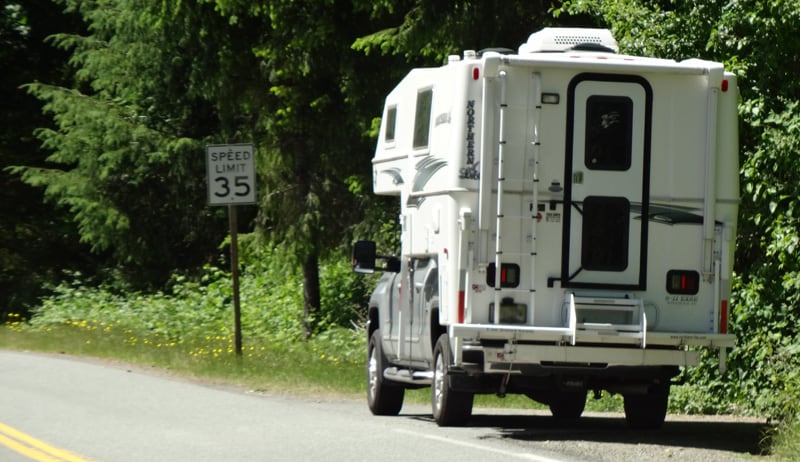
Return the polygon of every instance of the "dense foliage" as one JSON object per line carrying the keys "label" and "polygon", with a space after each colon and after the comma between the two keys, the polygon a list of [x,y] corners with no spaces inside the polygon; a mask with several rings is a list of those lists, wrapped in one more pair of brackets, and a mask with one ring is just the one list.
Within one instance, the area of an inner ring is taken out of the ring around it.
{"label": "dense foliage", "polygon": [[23,5],[5,1],[0,9],[0,62],[4,71],[0,74],[0,237],[0,323],[9,312],[24,312],[27,306],[35,303],[43,285],[59,279],[63,268],[90,270],[103,256],[88,256],[87,249],[78,242],[76,229],[71,224],[67,213],[44,204],[42,191],[23,182],[20,177],[3,168],[9,165],[41,166],[46,155],[33,135],[35,128],[50,126],[49,116],[42,114],[42,103],[20,89],[21,85],[37,80],[59,83],[70,82],[71,70],[67,63],[68,55],[45,42],[46,37],[58,32],[80,29],[80,19],[53,8],[51,0],[32,0]]}
{"label": "dense foliage", "polygon": [[[800,0],[623,1],[577,0],[564,2],[505,0],[430,2],[422,0],[187,0],[169,3],[159,0],[16,0],[0,9],[0,55],[5,71],[0,78],[4,119],[0,136],[0,313],[27,311],[42,287],[57,285],[64,269],[80,270],[87,280],[103,282],[97,294],[83,286],[60,286],[55,295],[89,309],[92,296],[118,297],[117,313],[148,310],[140,300],[159,301],[153,327],[172,337],[190,326],[213,329],[219,318],[186,321],[184,309],[161,299],[201,297],[199,304],[224,304],[229,296],[221,272],[226,231],[225,209],[206,207],[203,148],[208,143],[253,142],[258,149],[259,205],[243,209],[242,231],[255,230],[256,237],[245,247],[245,284],[258,284],[264,291],[285,290],[262,299],[297,307],[297,318],[273,314],[263,301],[248,306],[246,333],[281,332],[289,336],[308,336],[331,325],[347,326],[360,315],[357,309],[367,290],[367,281],[349,279],[345,249],[354,236],[377,236],[392,248],[397,203],[370,195],[370,158],[383,96],[411,66],[436,64],[461,49],[517,46],[533,31],[545,25],[597,25],[611,28],[625,52],[678,59],[698,57],[721,61],[738,76],[741,93],[741,209],[731,327],[741,342],[730,354],[730,372],[719,376],[711,360],[685,376],[703,396],[676,394],[677,402],[688,411],[736,410],[780,417],[791,416],[800,397],[800,258],[800,169],[800,82],[796,78],[800,61]],[[36,322],[44,322],[53,299],[45,299]],[[343,265],[320,265],[339,257]]]}
{"label": "dense foliage", "polygon": [[[198,279],[175,275],[162,291],[120,293],[114,286],[102,285],[95,287],[86,285],[80,274],[73,274],[73,280],[55,287],[54,294],[43,299],[30,323],[35,329],[70,324],[91,323],[114,326],[161,338],[165,342],[184,342],[224,332],[226,337],[233,332],[231,303],[232,293],[230,274],[208,264]],[[242,249],[243,265],[246,269],[241,276],[242,334],[250,342],[289,344],[301,339],[303,328],[303,313],[295,308],[302,305],[302,276],[298,268],[287,264],[286,249],[263,246],[252,236],[243,236]],[[322,279],[327,282],[321,289],[322,306],[317,323],[321,333],[340,326],[350,330],[359,318],[366,281],[352,272],[346,259],[338,258],[321,265]]]}

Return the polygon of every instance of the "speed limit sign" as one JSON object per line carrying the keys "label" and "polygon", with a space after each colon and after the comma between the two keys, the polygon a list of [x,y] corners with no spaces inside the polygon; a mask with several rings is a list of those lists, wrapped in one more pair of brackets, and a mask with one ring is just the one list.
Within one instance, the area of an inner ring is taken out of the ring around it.
{"label": "speed limit sign", "polygon": [[254,204],[256,200],[255,187],[255,173],[254,150],[252,144],[233,144],[229,145],[208,145],[206,151],[207,156],[208,202],[211,206]]}

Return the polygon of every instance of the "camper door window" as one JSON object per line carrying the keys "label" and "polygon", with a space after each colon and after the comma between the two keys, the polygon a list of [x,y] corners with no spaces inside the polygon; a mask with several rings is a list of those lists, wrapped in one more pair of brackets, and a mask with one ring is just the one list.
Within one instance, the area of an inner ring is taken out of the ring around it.
{"label": "camper door window", "polygon": [[588,169],[596,170],[626,171],[631,167],[633,112],[633,103],[630,98],[623,96],[617,96],[595,95],[588,98],[586,105],[586,123],[585,164]]}

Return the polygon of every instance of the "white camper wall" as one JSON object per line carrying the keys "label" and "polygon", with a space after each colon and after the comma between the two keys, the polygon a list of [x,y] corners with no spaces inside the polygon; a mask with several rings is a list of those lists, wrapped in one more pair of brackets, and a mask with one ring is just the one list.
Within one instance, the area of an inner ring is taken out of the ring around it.
{"label": "white camper wall", "polygon": [[656,75],[649,78],[654,90],[651,178],[650,200],[661,202],[691,202],[701,211],[705,188],[704,151],[706,140],[706,119],[704,111],[686,110],[696,106],[697,101],[705,101],[706,95],[705,76],[687,76],[678,80],[675,75]]}
{"label": "white camper wall", "polygon": [[[713,213],[717,220],[735,223],[738,188],[736,181],[736,81],[728,74],[729,91],[721,93],[718,111],[722,115],[709,135],[709,110],[703,103],[709,97],[709,85],[717,85],[718,64],[696,60],[681,62],[605,54],[572,52],[563,54],[544,53],[522,56],[489,54],[481,58],[454,59],[441,68],[413,70],[387,97],[381,133],[373,162],[375,193],[401,196],[403,255],[435,255],[439,262],[441,321],[446,324],[459,321],[459,292],[464,292],[466,322],[488,322],[492,299],[486,269],[495,259],[497,200],[497,164],[501,141],[504,152],[504,214],[520,216],[519,222],[503,225],[502,262],[519,264],[523,284],[512,295],[518,303],[526,302],[517,293],[529,290],[528,276],[534,273],[535,305],[528,321],[538,326],[559,327],[566,321],[563,305],[565,287],[561,287],[566,187],[576,172],[602,179],[604,174],[575,163],[571,172],[565,172],[566,151],[580,151],[586,117],[578,114],[568,121],[570,104],[576,105],[573,111],[587,111],[585,103],[568,101],[582,81],[592,81],[589,95],[575,93],[576,100],[584,101],[592,95],[628,95],[636,86],[618,82],[641,81],[652,95],[652,117],[648,132],[649,170],[640,165],[624,181],[650,180],[640,194],[627,194],[632,188],[609,179],[599,185],[580,179],[579,188],[594,188],[591,194],[602,197],[631,196],[631,263],[635,271],[644,241],[636,232],[643,220],[649,221],[646,246],[646,281],[629,295],[645,300],[649,328],[659,331],[708,332],[714,330],[718,288],[706,277],[697,296],[672,298],[665,291],[666,272],[677,269],[703,272],[703,243],[709,231],[702,224],[708,179],[723,178],[715,185],[718,198]],[[432,92],[428,145],[413,147],[417,98],[422,90]],[[539,133],[538,194],[539,208],[533,210],[533,129]],[[579,286],[577,292],[629,296],[618,288],[602,288],[602,282],[590,288]],[[622,287],[636,279],[624,274],[618,282],[608,270],[605,283]],[[530,216],[540,216],[535,227],[536,258],[527,257],[534,236]],[[537,88],[554,98],[536,109]],[[708,163],[709,136],[716,137],[715,162]],[[459,221],[462,211],[469,213],[471,230],[462,231]],[[649,217],[636,212],[649,200]],[[707,165],[716,165],[720,173],[709,177]],[[631,97],[639,112],[645,97]],[[581,153],[573,155],[574,162],[584,163]],[[386,135],[394,118],[394,137]],[[732,247],[729,240],[722,248],[726,254]],[[569,141],[568,124],[576,131]],[[573,201],[582,201],[573,188]],[[672,222],[676,211],[685,215]],[[500,113],[504,119],[501,132]]]}
{"label": "white camper wall", "polygon": [[[435,68],[428,69],[413,69],[386,98],[379,136],[373,161],[373,189],[376,194],[391,195],[398,195],[405,190],[410,190],[414,176],[414,169],[413,156],[428,153],[429,149],[414,149],[413,144],[415,116],[415,112],[418,90],[427,86],[432,87],[439,69]],[[394,133],[394,138],[387,140],[387,131],[390,131],[389,123],[390,119],[389,113],[394,107],[396,111]]]}

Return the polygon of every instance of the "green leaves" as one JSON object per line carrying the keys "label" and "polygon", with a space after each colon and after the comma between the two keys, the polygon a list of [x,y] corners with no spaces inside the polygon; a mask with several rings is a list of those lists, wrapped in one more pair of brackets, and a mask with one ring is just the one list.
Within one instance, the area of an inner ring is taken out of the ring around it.
{"label": "green leaves", "polygon": [[[132,2],[67,0],[67,10],[79,12],[87,24],[89,35],[57,34],[50,39],[55,45],[73,52],[71,63],[77,67],[78,87],[73,89],[37,83],[28,85],[27,90],[43,102],[45,111],[53,117],[54,126],[37,130],[37,137],[50,153],[45,166],[18,166],[14,169],[27,183],[44,188],[46,199],[67,209],[78,227],[81,239],[97,253],[108,255],[130,279],[146,285],[165,281],[172,269],[190,267],[213,258],[225,229],[224,215],[206,208],[204,149],[206,143],[239,135],[257,105],[250,86],[231,80],[220,86],[218,76],[238,76],[230,71],[240,67],[258,69],[254,64],[241,65],[253,56],[229,51],[249,40],[208,4],[188,2],[168,3],[146,0]],[[209,44],[217,51],[207,52]]]}
{"label": "green leaves", "polygon": [[744,158],[742,169],[742,185],[746,200],[745,205],[748,209],[759,211],[751,216],[746,215],[742,217],[744,225],[758,228],[764,239],[763,250],[765,256],[775,258],[780,264],[780,269],[785,270],[799,268],[795,251],[800,234],[800,198],[800,184],[797,166],[800,161],[800,106],[794,101],[788,103],[778,112],[772,111],[762,118],[759,125],[762,129],[759,143],[752,153]]}
{"label": "green leaves", "polygon": [[[138,209],[139,215],[135,215],[134,208],[141,207],[140,201],[151,194],[150,190],[158,183],[169,189],[170,177],[180,177],[187,172],[168,152],[172,142],[161,134],[140,124],[139,107],[119,101],[109,101],[99,96],[91,97],[76,91],[40,84],[28,85],[30,92],[46,102],[45,110],[53,114],[59,129],[39,129],[38,135],[44,146],[54,152],[47,158],[53,168],[31,168],[19,166],[14,169],[29,184],[45,187],[45,198],[69,209],[81,233],[81,239],[98,252],[111,251],[119,261],[141,263],[148,260],[148,246],[154,244],[145,240],[132,238],[131,234],[140,235],[140,230],[131,230],[131,223],[139,223],[146,212],[159,216],[157,206],[148,210]],[[185,149],[186,140],[177,140],[176,145]],[[201,148],[195,143],[194,150]]]}
{"label": "green leaves", "polygon": [[414,0],[391,6],[387,2],[377,3],[371,11],[372,17],[377,23],[368,34],[362,36],[353,42],[353,48],[370,55],[393,55],[402,57],[409,63],[430,65],[443,63],[449,54],[457,54],[466,49],[478,50],[490,47],[504,47],[515,48],[525,41],[529,35],[543,26],[554,22],[550,16],[548,2],[531,1],[487,0],[481,1],[461,0],[449,2],[427,2],[419,0]]}

